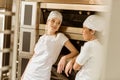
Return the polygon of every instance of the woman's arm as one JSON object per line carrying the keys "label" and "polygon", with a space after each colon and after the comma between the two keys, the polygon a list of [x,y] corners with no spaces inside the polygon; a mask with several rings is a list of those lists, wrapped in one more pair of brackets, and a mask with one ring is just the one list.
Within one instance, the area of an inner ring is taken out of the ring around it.
{"label": "woman's arm", "polygon": [[76,71],[80,70],[81,68],[83,66],[75,62],[73,66],[73,69]]}
{"label": "woman's arm", "polygon": [[77,55],[78,55],[79,52],[78,51],[69,40],[65,43],[65,47],[71,52],[69,54],[64,56],[67,60],[68,59],[75,57]]}
{"label": "woman's arm", "polygon": [[76,57],[72,58],[67,64],[65,68],[65,73],[68,77],[70,73],[71,74],[72,69],[74,69],[76,71],[80,70],[82,66],[77,63],[76,64],[76,59],[77,55]]}
{"label": "woman's arm", "polygon": [[68,77],[69,75],[69,73],[70,75],[73,68],[73,66],[75,62],[76,57],[72,58],[71,61],[70,59],[66,65],[65,69],[65,73]]}
{"label": "woman's arm", "polygon": [[63,71],[67,60],[76,56],[79,52],[77,50],[69,40],[65,42],[65,47],[71,52],[67,55],[63,56],[60,60],[58,64],[57,72],[59,73],[63,73],[61,72]]}

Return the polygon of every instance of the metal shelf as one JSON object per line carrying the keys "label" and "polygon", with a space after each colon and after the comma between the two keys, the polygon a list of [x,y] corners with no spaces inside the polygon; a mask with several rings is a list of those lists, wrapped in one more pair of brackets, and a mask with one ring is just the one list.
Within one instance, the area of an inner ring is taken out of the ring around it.
{"label": "metal shelf", "polygon": [[108,10],[108,7],[104,5],[99,5],[85,4],[67,4],[53,3],[41,3],[40,6],[40,8],[55,9],[59,9],[70,10],[77,10],[90,11],[95,11],[104,12]]}

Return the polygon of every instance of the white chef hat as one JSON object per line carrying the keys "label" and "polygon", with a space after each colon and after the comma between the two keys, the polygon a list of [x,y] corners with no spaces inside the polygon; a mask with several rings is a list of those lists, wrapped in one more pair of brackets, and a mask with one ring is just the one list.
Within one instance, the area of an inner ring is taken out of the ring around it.
{"label": "white chef hat", "polygon": [[90,16],[84,21],[83,26],[84,26],[90,29],[101,32],[103,31],[103,27],[105,26],[103,21],[105,21],[101,18],[103,17],[99,15],[92,15]]}
{"label": "white chef hat", "polygon": [[56,18],[60,19],[61,23],[62,21],[62,14],[60,12],[56,11],[51,11],[47,19],[48,20],[54,18]]}

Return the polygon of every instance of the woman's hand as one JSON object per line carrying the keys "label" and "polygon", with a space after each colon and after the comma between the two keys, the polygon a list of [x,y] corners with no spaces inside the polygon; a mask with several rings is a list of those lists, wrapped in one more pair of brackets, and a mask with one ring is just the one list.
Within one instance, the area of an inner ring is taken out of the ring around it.
{"label": "woman's hand", "polygon": [[62,73],[62,71],[63,71],[66,64],[66,57],[64,55],[60,60],[58,64],[57,71],[57,73]]}
{"label": "woman's hand", "polygon": [[71,74],[73,68],[73,64],[74,64],[73,60],[70,60],[67,64],[65,68],[65,73],[67,76],[68,78],[70,73]]}

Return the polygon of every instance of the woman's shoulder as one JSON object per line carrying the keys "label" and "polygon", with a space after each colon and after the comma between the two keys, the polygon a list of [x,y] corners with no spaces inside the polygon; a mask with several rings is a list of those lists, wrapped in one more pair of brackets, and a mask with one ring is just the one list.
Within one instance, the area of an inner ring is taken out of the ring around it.
{"label": "woman's shoulder", "polygon": [[46,36],[46,34],[44,34],[40,36],[39,39],[44,39]]}
{"label": "woman's shoulder", "polygon": [[64,35],[62,32],[58,32],[57,35]]}
{"label": "woman's shoulder", "polygon": [[59,32],[61,33],[57,33],[57,38],[64,39],[62,38],[67,39],[67,36],[63,33]]}
{"label": "woman's shoulder", "polygon": [[60,32],[56,34],[58,35],[56,36],[65,36],[65,34]]}
{"label": "woman's shoulder", "polygon": [[98,40],[96,38],[95,40],[89,41],[85,43],[85,46],[90,47],[98,47],[102,46]]}
{"label": "woman's shoulder", "polygon": [[87,41],[86,43],[85,41],[84,47],[91,47],[94,43],[94,41]]}

